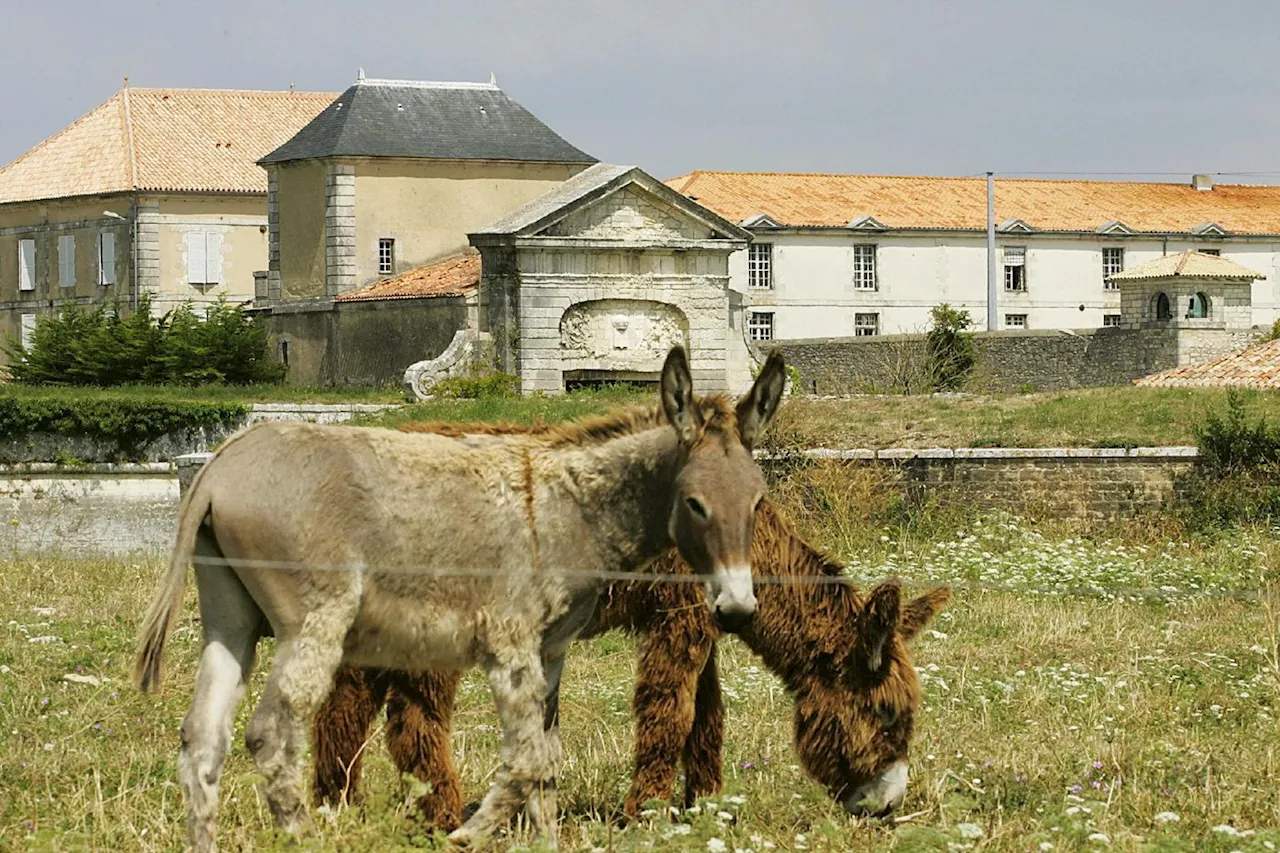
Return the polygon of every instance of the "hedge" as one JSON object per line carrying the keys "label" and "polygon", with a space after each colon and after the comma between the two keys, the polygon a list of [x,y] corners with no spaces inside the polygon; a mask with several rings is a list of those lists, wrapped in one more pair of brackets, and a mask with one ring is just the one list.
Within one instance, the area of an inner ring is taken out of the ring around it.
{"label": "hedge", "polygon": [[207,428],[233,427],[243,422],[249,411],[247,405],[231,402],[208,402],[135,400],[113,397],[0,394],[0,439],[14,439],[37,433],[84,437],[114,442],[123,447],[134,447],[168,434]]}

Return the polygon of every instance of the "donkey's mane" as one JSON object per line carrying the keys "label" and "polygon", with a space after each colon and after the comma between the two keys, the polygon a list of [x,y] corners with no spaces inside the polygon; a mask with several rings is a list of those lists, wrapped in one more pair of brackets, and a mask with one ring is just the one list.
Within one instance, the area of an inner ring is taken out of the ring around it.
{"label": "donkey's mane", "polygon": [[[536,437],[554,447],[571,447],[600,445],[614,439],[646,431],[667,424],[666,417],[660,404],[647,404],[627,407],[601,415],[590,415],[559,423],[549,424],[539,421],[526,425],[507,422],[451,422],[439,421],[402,424],[397,428],[404,432],[427,433],[453,438],[480,435],[494,436],[521,435]],[[724,432],[735,428],[736,413],[728,397],[716,394],[695,399],[706,429]]]}

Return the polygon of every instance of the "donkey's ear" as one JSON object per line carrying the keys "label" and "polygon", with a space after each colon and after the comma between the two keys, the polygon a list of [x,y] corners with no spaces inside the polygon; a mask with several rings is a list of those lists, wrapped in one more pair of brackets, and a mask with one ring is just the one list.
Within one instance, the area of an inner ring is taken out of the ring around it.
{"label": "donkey's ear", "polygon": [[736,410],[740,438],[746,447],[752,448],[776,415],[786,382],[784,359],[778,350],[772,350],[749,393],[739,401]]}
{"label": "donkey's ear", "polygon": [[886,582],[874,588],[865,603],[859,617],[858,654],[869,672],[878,672],[884,661],[885,647],[899,626],[901,593],[900,582],[895,579]]}
{"label": "donkey's ear", "polygon": [[922,596],[907,603],[903,609],[899,631],[904,640],[910,640],[933,619],[936,614],[947,604],[951,597],[951,591],[949,587],[939,587]]}
{"label": "donkey's ear", "polygon": [[681,442],[687,446],[694,443],[702,426],[701,414],[693,401],[692,379],[687,358],[683,347],[677,346],[670,351],[664,364],[661,376],[661,399],[667,419],[675,429]]}

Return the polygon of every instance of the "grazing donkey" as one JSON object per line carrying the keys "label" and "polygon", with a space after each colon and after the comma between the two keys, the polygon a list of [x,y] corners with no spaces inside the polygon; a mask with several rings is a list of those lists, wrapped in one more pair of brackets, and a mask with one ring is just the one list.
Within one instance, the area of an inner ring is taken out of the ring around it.
{"label": "grazing donkey", "polygon": [[[881,584],[864,601],[850,583],[805,583],[820,578],[839,578],[842,568],[802,539],[767,498],[757,512],[751,561],[758,573],[794,578],[798,584],[759,584],[756,616],[741,637],[785,683],[795,700],[795,745],[804,768],[853,814],[886,812],[896,806],[907,790],[906,755],[921,690],[905,645],[950,598],[949,588],[938,588],[901,606],[897,583]],[[611,584],[581,638],[619,629],[639,635],[639,662],[634,704],[636,738],[633,782],[624,807],[633,817],[646,801],[670,797],[680,757],[686,772],[684,805],[720,789],[723,714],[714,645],[720,633],[690,585],[630,581]],[[411,773],[432,786],[417,802],[428,824],[450,830],[461,821],[462,797],[451,759],[449,732],[459,673],[450,671],[408,672],[343,667],[314,724],[315,771],[314,792],[318,802],[339,802],[356,794],[367,733],[385,701],[388,711],[387,744],[400,771]],[[656,572],[690,572],[674,550],[658,560]]]}
{"label": "grazing donkey", "polygon": [[475,815],[450,836],[456,842],[478,841],[507,824],[523,804],[537,835],[555,844],[558,736],[543,726],[544,701],[557,690],[566,648],[591,617],[605,582],[591,572],[638,570],[675,544],[705,582],[704,606],[731,627],[744,624],[756,608],[749,560],[754,516],[766,488],[750,449],[776,413],[785,380],[783,359],[775,352],[736,409],[723,397],[694,398],[686,353],[677,346],[664,363],[660,384],[661,405],[526,434],[452,436],[379,429],[276,423],[254,426],[226,442],[198,474],[180,505],[177,542],[142,628],[135,677],[144,693],[157,685],[165,639],[180,610],[187,566],[195,559],[204,642],[192,702],[181,728],[179,776],[186,800],[189,843],[199,851],[216,850],[217,783],[229,744],[234,716],[260,638],[270,632],[277,638],[275,659],[261,700],[244,733],[277,824],[296,834],[311,823],[302,798],[301,762],[306,732],[342,663],[383,669],[484,667],[504,730],[501,767]]}

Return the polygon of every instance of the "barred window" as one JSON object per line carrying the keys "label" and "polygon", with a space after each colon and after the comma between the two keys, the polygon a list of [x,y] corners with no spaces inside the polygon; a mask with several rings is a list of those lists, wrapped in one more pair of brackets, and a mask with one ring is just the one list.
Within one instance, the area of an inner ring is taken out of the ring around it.
{"label": "barred window", "polygon": [[1115,313],[1111,313],[1103,315],[1103,327],[1119,327],[1121,324],[1121,314]]}
{"label": "barred window", "polygon": [[758,243],[752,242],[748,248],[748,283],[750,288],[769,289],[773,288],[772,275],[772,243]]}
{"label": "barred window", "polygon": [[1004,247],[1003,252],[1005,290],[1009,292],[1023,292],[1027,291],[1026,272],[1026,252],[1025,247]]}
{"label": "barred window", "polygon": [[1027,314],[1005,314],[1005,327],[1009,329],[1023,329],[1027,328]]}
{"label": "barred window", "polygon": [[388,238],[381,238],[378,242],[378,274],[390,274],[394,272],[394,239]]}
{"label": "barred window", "polygon": [[751,341],[766,341],[774,339],[774,314],[770,312],[751,312],[748,323],[748,334]]}
{"label": "barred window", "polygon": [[879,332],[879,313],[855,313],[854,328],[855,336],[876,336]]}
{"label": "barred window", "polygon": [[855,290],[870,291],[877,291],[876,258],[876,246],[872,244],[858,244],[853,247],[853,280]]}
{"label": "barred window", "polygon": [[1124,267],[1124,247],[1105,247],[1102,251],[1102,268],[1105,290],[1118,290],[1118,284],[1107,280],[1111,276],[1123,271]]}

